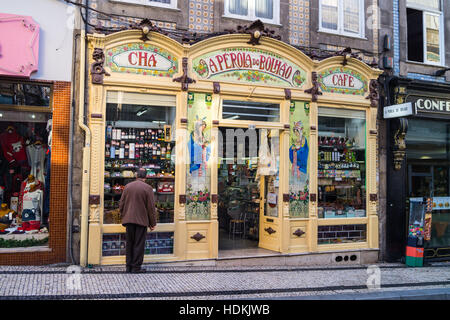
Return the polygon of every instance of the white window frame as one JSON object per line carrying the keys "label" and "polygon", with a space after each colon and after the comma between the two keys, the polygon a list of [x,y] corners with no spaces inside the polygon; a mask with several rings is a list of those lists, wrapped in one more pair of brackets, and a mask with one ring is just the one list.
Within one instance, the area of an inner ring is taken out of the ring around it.
{"label": "white window frame", "polygon": [[135,4],[147,6],[152,6],[165,8],[172,9],[178,9],[177,4],[177,0],[170,0],[170,3],[163,3],[155,2],[147,0],[109,0],[112,2],[116,2],[128,4]]}
{"label": "white window frame", "polygon": [[337,30],[330,29],[322,27],[322,0],[319,0],[319,32],[328,33],[350,37],[359,38],[365,38],[365,5],[364,0],[359,0],[359,4],[360,8],[359,13],[359,28],[360,32],[356,33],[344,31],[344,11],[343,0],[338,0],[338,19]]}
{"label": "white window frame", "polygon": [[[413,9],[417,10],[422,11],[423,33],[423,54],[424,62],[409,60],[407,56],[407,62],[439,66],[445,66],[445,47],[444,49],[445,44],[444,31],[445,30],[444,26],[443,5],[442,1],[440,1],[440,6],[441,10],[435,10],[424,6],[412,4],[406,4],[407,8]],[[439,29],[439,48],[440,62],[428,61],[427,56],[427,49],[426,18],[426,14],[439,17],[440,28]]]}
{"label": "white window frame", "polygon": [[276,25],[280,25],[280,0],[273,0],[273,19],[268,19],[264,18],[256,17],[255,6],[255,0],[248,0],[248,15],[239,15],[230,13],[229,8],[229,0],[224,0],[224,13],[223,17],[238,19],[245,20],[254,21],[258,19],[265,23]]}

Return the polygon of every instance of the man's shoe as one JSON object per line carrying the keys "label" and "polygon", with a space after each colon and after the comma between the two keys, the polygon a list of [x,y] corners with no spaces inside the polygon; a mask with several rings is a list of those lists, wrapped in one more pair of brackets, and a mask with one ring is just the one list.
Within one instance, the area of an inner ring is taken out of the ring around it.
{"label": "man's shoe", "polygon": [[146,273],[146,269],[144,269],[140,268],[142,269],[132,270],[131,273]]}

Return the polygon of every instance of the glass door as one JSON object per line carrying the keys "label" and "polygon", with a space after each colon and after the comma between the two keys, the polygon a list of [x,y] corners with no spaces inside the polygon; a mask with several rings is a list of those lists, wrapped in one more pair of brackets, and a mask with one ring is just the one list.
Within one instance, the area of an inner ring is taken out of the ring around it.
{"label": "glass door", "polygon": [[275,251],[280,251],[280,240],[281,226],[279,216],[279,205],[280,201],[279,186],[279,153],[280,147],[279,130],[273,130],[261,129],[259,133],[260,139],[260,144],[258,152],[258,161],[257,180],[259,178],[260,192],[259,242],[258,247]]}

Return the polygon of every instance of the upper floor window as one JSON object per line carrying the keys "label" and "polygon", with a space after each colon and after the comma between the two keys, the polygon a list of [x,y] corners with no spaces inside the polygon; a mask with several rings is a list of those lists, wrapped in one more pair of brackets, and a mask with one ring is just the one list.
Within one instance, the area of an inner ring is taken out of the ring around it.
{"label": "upper floor window", "polygon": [[254,20],[258,19],[263,22],[268,23],[279,24],[279,0],[225,0],[224,16],[234,18],[249,20]]}
{"label": "upper floor window", "polygon": [[170,8],[177,8],[177,0],[111,0],[115,2],[129,3],[145,5],[156,6]]}
{"label": "upper floor window", "polygon": [[408,60],[413,61],[431,64],[444,65],[443,38],[443,17],[441,9],[441,0],[407,0],[407,34]]}
{"label": "upper floor window", "polygon": [[319,31],[329,32],[344,35],[351,36],[364,37],[364,0],[319,0]]}

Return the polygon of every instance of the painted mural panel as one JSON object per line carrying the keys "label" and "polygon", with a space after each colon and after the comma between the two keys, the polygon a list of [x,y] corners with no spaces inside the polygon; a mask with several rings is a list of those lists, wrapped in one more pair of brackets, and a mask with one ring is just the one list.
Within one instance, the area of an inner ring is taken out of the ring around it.
{"label": "painted mural panel", "polygon": [[210,94],[188,92],[188,158],[186,184],[187,184],[186,191],[186,220],[201,220],[210,219],[210,192],[211,170],[210,164],[211,152],[211,131],[212,119],[211,113],[212,95]]}
{"label": "painted mural panel", "polygon": [[159,77],[167,77],[172,78],[178,71],[178,59],[169,52],[153,45],[141,43],[130,43],[106,50],[106,65],[110,68],[112,72],[125,73],[130,73],[154,76]]}
{"label": "painted mural panel", "polygon": [[299,88],[303,86],[306,80],[306,72],[290,61],[274,53],[256,48],[228,48],[208,53],[193,60],[193,69],[200,79],[207,80],[224,81],[257,84],[284,87],[290,87]]}
{"label": "painted mural panel", "polygon": [[307,218],[309,210],[309,138],[310,134],[309,117],[309,103],[306,102],[292,101],[290,107],[290,126],[289,165],[289,190],[290,196],[289,201],[290,217],[302,217]]}

